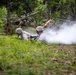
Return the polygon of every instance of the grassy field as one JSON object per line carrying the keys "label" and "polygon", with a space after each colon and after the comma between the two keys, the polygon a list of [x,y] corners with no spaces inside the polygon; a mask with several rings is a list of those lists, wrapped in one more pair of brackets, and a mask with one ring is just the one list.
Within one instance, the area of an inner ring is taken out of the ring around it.
{"label": "grassy field", "polygon": [[0,75],[76,75],[76,46],[75,44],[71,45],[67,45],[55,44],[50,44],[42,43],[35,41],[27,41],[21,40],[16,38],[16,36],[6,36],[0,35]]}

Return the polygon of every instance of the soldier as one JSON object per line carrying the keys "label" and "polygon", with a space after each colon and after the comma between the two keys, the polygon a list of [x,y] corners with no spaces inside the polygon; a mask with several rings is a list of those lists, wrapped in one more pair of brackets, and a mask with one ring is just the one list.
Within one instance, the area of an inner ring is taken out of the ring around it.
{"label": "soldier", "polygon": [[21,39],[28,40],[34,40],[39,36],[37,35],[32,35],[32,34],[27,32],[23,30],[21,29],[23,28],[17,28],[15,32],[17,33],[19,38]]}
{"label": "soldier", "polygon": [[43,31],[43,26],[37,26],[36,29],[37,34],[40,35],[41,35],[41,34]]}
{"label": "soldier", "polygon": [[28,40],[30,38],[31,34],[23,30],[21,29],[23,28],[17,28],[15,32],[17,33],[19,38],[26,40]]}

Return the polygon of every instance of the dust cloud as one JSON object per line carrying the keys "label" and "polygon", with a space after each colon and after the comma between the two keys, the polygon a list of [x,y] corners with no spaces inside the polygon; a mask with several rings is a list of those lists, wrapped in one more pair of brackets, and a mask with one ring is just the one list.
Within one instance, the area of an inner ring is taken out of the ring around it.
{"label": "dust cloud", "polygon": [[39,41],[43,41],[49,43],[63,44],[76,44],[76,22],[72,21],[67,21],[63,23],[57,26],[59,26],[57,29],[56,27],[52,28],[47,28],[41,35],[40,34]]}

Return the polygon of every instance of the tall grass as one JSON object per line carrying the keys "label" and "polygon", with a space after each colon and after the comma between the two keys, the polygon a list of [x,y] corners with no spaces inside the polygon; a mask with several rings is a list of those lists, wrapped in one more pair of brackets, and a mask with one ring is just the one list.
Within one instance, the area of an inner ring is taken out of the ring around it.
{"label": "tall grass", "polygon": [[48,44],[41,42],[43,43],[34,40],[32,41],[27,41],[21,40],[16,38],[16,36],[1,36],[0,34],[0,75],[65,75],[63,74],[67,75],[71,75],[69,74],[75,75],[76,73],[76,63],[75,59],[76,59],[75,53],[76,49],[76,45],[66,45],[52,44]]}

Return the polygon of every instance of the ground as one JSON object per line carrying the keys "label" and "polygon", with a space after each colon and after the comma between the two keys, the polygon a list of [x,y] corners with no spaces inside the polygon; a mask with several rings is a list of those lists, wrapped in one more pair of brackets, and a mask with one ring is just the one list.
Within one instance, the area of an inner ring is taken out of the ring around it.
{"label": "ground", "polygon": [[0,75],[76,75],[76,45],[74,44],[70,45],[54,44],[49,44],[41,42],[36,41],[32,40],[34,41],[26,41],[18,39],[16,35],[9,36],[1,35],[0,36]]}

